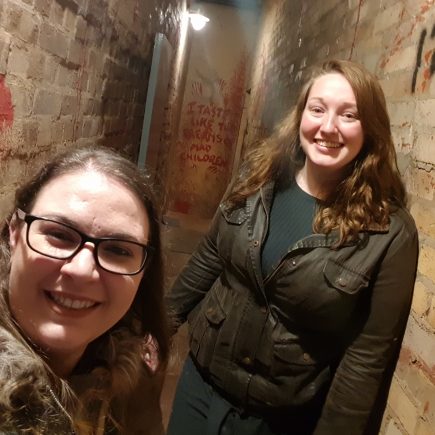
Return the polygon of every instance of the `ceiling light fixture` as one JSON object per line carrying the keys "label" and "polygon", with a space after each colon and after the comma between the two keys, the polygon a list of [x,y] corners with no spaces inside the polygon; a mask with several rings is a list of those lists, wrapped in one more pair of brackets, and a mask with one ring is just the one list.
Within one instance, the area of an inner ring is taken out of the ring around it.
{"label": "ceiling light fixture", "polygon": [[210,21],[207,17],[203,15],[198,12],[193,12],[188,14],[189,17],[193,28],[194,30],[198,31],[204,28],[205,25]]}

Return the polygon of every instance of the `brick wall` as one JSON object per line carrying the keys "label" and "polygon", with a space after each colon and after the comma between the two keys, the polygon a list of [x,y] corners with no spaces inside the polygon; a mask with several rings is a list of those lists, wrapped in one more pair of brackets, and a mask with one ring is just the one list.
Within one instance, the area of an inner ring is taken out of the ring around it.
{"label": "brick wall", "polygon": [[140,138],[154,37],[156,32],[164,33],[173,46],[177,47],[180,35],[180,25],[186,6],[185,0],[0,0],[0,214],[4,213],[17,181],[58,149],[83,144],[100,144],[122,149],[131,155],[136,153]]}
{"label": "brick wall", "polygon": [[259,40],[256,67],[254,74],[247,141],[266,135],[280,118],[293,104],[307,67],[327,57],[335,57],[359,61],[377,75],[386,93],[400,168],[410,194],[411,211],[419,228],[421,250],[415,294],[401,355],[390,392],[389,403],[384,419],[382,433],[388,435],[414,434],[419,435],[433,434],[435,426],[435,141],[434,137],[435,117],[435,6],[433,0],[313,0],[309,2],[303,1],[265,0],[262,36]]}

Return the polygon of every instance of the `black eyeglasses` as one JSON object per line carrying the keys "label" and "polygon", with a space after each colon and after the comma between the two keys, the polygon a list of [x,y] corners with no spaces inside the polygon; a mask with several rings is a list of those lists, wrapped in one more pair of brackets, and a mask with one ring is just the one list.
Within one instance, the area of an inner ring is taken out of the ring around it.
{"label": "black eyeglasses", "polygon": [[17,208],[16,217],[27,224],[26,242],[32,250],[42,255],[52,258],[62,260],[70,259],[80,251],[86,242],[90,242],[95,246],[93,253],[96,263],[101,269],[115,274],[126,275],[135,275],[142,271],[153,250],[151,246],[132,241],[109,237],[101,238],[93,238],[66,224],[53,220],[28,214]]}

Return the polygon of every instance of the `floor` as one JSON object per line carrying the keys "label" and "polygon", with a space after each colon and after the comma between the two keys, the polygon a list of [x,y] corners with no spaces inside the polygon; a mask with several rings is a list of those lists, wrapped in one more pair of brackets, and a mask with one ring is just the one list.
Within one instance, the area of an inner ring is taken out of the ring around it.
{"label": "floor", "polygon": [[[180,272],[209,226],[210,220],[194,218],[182,214],[170,213],[163,216],[162,235],[162,242],[164,255],[166,274],[166,281],[165,285],[168,290]],[[161,404],[164,426],[166,427],[170,414],[174,395],[177,382],[183,363],[188,351],[187,342],[187,329],[185,324],[179,330],[175,337],[161,396]]]}

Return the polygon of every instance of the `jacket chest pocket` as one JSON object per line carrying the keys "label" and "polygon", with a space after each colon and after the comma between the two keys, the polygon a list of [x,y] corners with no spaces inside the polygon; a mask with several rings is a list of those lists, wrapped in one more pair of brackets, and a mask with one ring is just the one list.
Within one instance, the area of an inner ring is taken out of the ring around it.
{"label": "jacket chest pocket", "polygon": [[209,367],[212,359],[221,327],[226,317],[226,315],[217,298],[212,289],[194,319],[189,319],[190,341],[190,349],[199,364],[204,368]]}
{"label": "jacket chest pocket", "polygon": [[247,226],[248,222],[248,213],[244,208],[233,210],[228,210],[221,206],[221,212],[224,219],[222,221],[222,225],[219,232],[218,242],[218,248],[219,254],[224,261],[233,265],[237,264],[240,265],[244,262],[246,258],[247,244],[249,239]]}
{"label": "jacket chest pocket", "polygon": [[369,278],[365,275],[356,271],[337,261],[329,259],[324,266],[323,273],[328,285],[341,292],[350,295],[358,294],[362,289],[367,287],[369,283]]}

